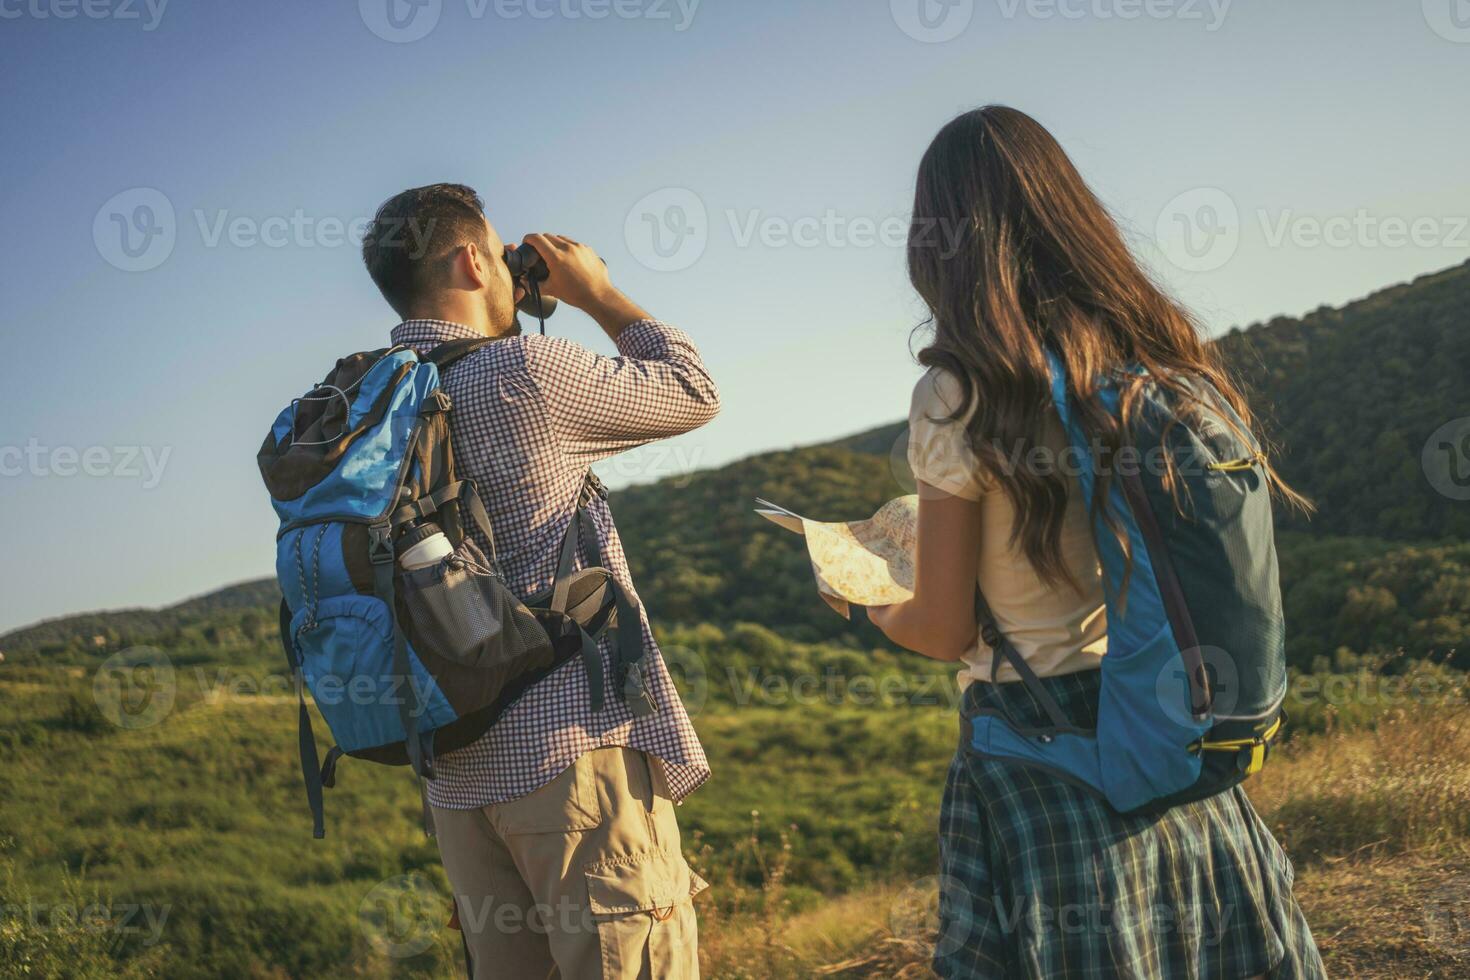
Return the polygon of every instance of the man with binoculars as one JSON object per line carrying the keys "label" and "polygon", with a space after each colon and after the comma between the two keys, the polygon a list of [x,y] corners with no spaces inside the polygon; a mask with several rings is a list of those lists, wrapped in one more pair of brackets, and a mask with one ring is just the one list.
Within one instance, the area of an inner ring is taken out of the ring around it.
{"label": "man with binoculars", "polygon": [[[697,977],[694,895],[706,886],[684,863],[673,806],[709,776],[706,758],[668,674],[637,598],[610,509],[589,466],[622,451],[698,428],[719,411],[719,394],[689,336],[652,318],[611,284],[606,267],[589,247],[559,235],[530,235],[518,251],[505,249],[474,191],[462,185],[438,184],[404,191],[383,204],[363,240],[363,261],[400,322],[391,340],[424,353],[445,342],[485,338],[495,340],[452,364],[441,380],[452,404],[452,447],[460,478],[475,481],[494,530],[493,550],[507,586],[521,597],[549,588],[557,573],[559,547],[581,505],[584,519],[577,565],[602,565],[634,605],[636,623],[618,622],[619,630],[636,629],[643,645],[631,699],[617,680],[598,698],[580,661],[569,662],[530,686],[478,741],[437,758],[426,792],[469,959],[478,977]],[[587,312],[615,343],[619,356],[603,356],[562,338],[521,334],[516,307],[534,312],[541,293]],[[602,674],[617,678],[611,641],[596,645]],[[492,554],[492,541],[478,540],[482,552]]]}

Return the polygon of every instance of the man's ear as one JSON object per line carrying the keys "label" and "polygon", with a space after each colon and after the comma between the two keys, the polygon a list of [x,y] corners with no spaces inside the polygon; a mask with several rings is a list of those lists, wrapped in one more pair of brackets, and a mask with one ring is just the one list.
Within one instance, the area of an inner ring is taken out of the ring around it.
{"label": "man's ear", "polygon": [[461,278],[466,285],[478,290],[486,288],[493,280],[494,272],[492,263],[495,259],[474,243],[467,243],[455,256],[455,273],[457,278]]}

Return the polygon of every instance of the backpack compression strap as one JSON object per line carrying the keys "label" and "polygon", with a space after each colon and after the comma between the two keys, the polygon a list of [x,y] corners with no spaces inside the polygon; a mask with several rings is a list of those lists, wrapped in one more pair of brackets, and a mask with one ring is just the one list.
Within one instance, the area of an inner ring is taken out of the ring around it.
{"label": "backpack compression strap", "polygon": [[[645,652],[642,640],[640,611],[616,580],[609,575],[608,584],[614,596],[617,624],[614,630],[618,670],[621,675],[621,697],[635,717],[646,717],[656,713],[656,707],[648,693],[642,663]],[[550,607],[556,614],[565,615],[568,607],[572,573],[581,541],[586,540],[592,567],[604,567],[600,548],[588,509],[592,499],[605,498],[606,490],[599,479],[589,471],[563,542]],[[604,703],[604,682],[596,639],[579,626],[582,642],[582,658],[588,673],[589,687],[593,711],[600,711]]]}
{"label": "backpack compression strap", "polygon": [[298,726],[299,750],[304,782],[313,819],[314,839],[324,839],[323,786],[312,725],[304,694],[304,681],[302,665],[296,653],[291,631],[291,612],[284,596],[280,603],[279,620],[280,638],[295,685],[299,705]]}

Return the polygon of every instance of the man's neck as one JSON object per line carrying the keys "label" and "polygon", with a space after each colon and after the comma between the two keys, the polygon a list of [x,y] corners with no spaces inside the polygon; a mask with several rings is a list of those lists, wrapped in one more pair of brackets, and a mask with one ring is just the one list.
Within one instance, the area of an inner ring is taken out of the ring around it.
{"label": "man's neck", "polygon": [[479,315],[466,314],[463,310],[436,309],[418,309],[404,317],[404,321],[421,320],[429,320],[450,323],[465,327],[481,335],[492,338],[508,336],[515,332],[515,323],[510,324],[503,330],[496,330],[488,318],[482,311]]}

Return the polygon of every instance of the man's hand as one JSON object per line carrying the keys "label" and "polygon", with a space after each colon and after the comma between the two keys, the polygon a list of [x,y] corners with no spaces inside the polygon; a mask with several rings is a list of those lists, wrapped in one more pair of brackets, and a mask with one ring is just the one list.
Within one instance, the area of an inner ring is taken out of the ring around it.
{"label": "man's hand", "polygon": [[541,285],[541,291],[586,312],[615,340],[624,328],[637,321],[649,318],[647,313],[612,285],[606,265],[590,247],[560,235],[533,234],[523,240],[534,247],[547,264],[549,275]]}

